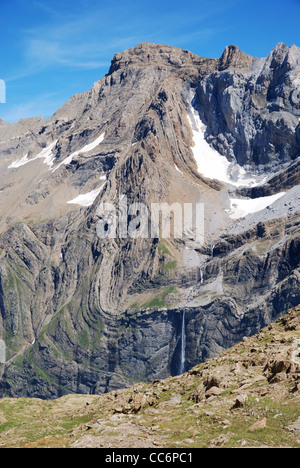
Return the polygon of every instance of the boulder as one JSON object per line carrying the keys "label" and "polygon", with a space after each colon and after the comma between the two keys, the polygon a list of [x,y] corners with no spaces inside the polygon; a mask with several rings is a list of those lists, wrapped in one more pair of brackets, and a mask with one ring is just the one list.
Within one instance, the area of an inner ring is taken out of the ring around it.
{"label": "boulder", "polygon": [[211,387],[205,394],[205,396],[207,399],[211,397],[215,397],[219,396],[225,391],[217,387]]}
{"label": "boulder", "polygon": [[235,403],[232,408],[233,409],[237,409],[242,408],[244,407],[246,402],[248,398],[247,394],[240,394],[236,399]]}

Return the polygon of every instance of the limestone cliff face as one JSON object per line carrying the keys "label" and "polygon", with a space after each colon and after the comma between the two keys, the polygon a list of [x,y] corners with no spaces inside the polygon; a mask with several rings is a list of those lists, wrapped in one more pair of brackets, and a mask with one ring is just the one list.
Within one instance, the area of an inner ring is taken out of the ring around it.
{"label": "limestone cliff face", "polygon": [[[199,84],[197,88],[197,95],[202,113],[208,124],[209,141],[223,154],[229,158],[234,158],[243,165],[248,164],[264,171],[268,166],[271,170],[279,169],[282,164],[295,160],[299,155],[300,148],[299,129],[300,104],[299,93],[300,53],[298,46],[289,47],[283,44],[279,44],[266,59],[244,59],[243,63],[245,68],[241,69],[235,66],[234,51],[230,50],[224,53],[223,61],[227,67],[221,66],[219,70],[206,76]],[[233,66],[227,63],[233,59]]]}
{"label": "limestone cliff face", "polygon": [[[299,75],[299,48],[280,45],[265,59],[254,59],[230,45],[219,60],[198,57],[187,51],[166,46],[146,43],[114,56],[109,73],[88,92],[72,97],[50,120],[34,119],[0,127],[0,189],[1,193],[0,282],[0,338],[6,345],[6,364],[0,364],[0,394],[51,398],[67,393],[100,393],[138,381],[165,377],[179,373],[183,359],[185,369],[219,353],[273,321],[300,302],[299,274],[299,107],[295,92]],[[121,196],[126,196],[129,203],[142,202],[150,209],[151,203],[205,203],[205,244],[198,246],[186,239],[134,239],[130,238],[100,239],[97,235],[100,202],[108,202],[118,206]],[[228,170],[226,176],[209,176],[210,156]],[[197,144],[200,137],[197,121],[207,129],[200,144],[204,149],[204,160]],[[263,198],[287,192],[274,203],[264,204]],[[237,215],[240,204],[253,207],[245,214]],[[240,184],[237,174],[245,174]],[[254,179],[249,184],[247,174]]]}

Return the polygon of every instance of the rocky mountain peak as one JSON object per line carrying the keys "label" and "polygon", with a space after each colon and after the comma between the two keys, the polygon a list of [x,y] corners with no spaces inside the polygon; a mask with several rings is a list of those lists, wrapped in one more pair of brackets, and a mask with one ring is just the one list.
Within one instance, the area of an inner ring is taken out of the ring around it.
{"label": "rocky mountain peak", "polygon": [[277,54],[286,54],[289,50],[289,46],[288,46],[284,43],[283,42],[279,42],[274,48],[272,52],[270,53]]}
{"label": "rocky mountain peak", "polygon": [[[295,45],[290,46],[290,47],[283,43],[279,43],[271,52],[266,59],[266,65],[272,70],[278,70],[276,78],[278,79],[278,85],[281,84],[280,80],[283,75],[292,72],[293,76],[295,73],[299,74],[300,58],[300,48]],[[293,77],[299,79],[297,75]]]}
{"label": "rocky mountain peak", "polygon": [[241,51],[237,46],[233,45],[228,45],[225,49],[220,59],[219,70],[222,71],[228,69],[228,68],[241,69],[249,68],[252,65],[253,57]]}
{"label": "rocky mountain peak", "polygon": [[139,44],[135,47],[127,50],[121,53],[116,53],[112,61],[108,76],[120,69],[124,69],[131,66],[144,68],[150,66],[155,67],[180,69],[181,68],[200,66],[205,60],[213,64],[218,62],[213,59],[202,58],[189,51],[166,45],[145,42]]}

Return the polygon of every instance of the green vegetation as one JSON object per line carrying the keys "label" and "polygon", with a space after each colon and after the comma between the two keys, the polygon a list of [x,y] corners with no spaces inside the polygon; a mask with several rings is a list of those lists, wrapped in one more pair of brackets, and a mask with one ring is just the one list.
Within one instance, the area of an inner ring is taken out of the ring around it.
{"label": "green vegetation", "polygon": [[172,261],[170,262],[169,262],[163,265],[163,270],[166,271],[174,269],[176,269],[177,265],[177,261]]}
{"label": "green vegetation", "polygon": [[[281,447],[300,448],[299,434],[300,426],[300,403],[297,373],[281,371],[274,374],[275,380],[270,379],[265,364],[266,349],[269,353],[268,361],[271,365],[278,356],[284,360],[294,350],[295,340],[299,339],[299,309],[295,308],[288,318],[284,317],[278,323],[266,328],[258,335],[247,339],[217,357],[197,366],[190,372],[180,376],[147,384],[138,383],[147,377],[142,369],[136,368],[134,372],[128,362],[122,362],[122,369],[128,367],[129,374],[125,380],[130,384],[137,382],[135,386],[103,395],[68,395],[54,401],[45,401],[37,399],[0,398],[0,448],[9,447],[96,447],[143,447],[145,442],[161,448],[196,448],[219,447],[225,448],[256,447],[276,448]],[[34,367],[40,382],[52,380],[42,369],[32,362],[34,347],[23,356],[28,366],[28,359]],[[166,300],[167,295],[176,291],[173,286],[159,292],[153,299]],[[207,384],[215,377],[217,387],[211,394]],[[23,358],[19,356],[14,364],[22,368]],[[115,378],[123,382],[124,372]],[[101,331],[103,324],[99,321],[97,331]],[[265,365],[258,365],[260,358]],[[81,338],[85,343],[86,339],[83,333]]]}
{"label": "green vegetation", "polygon": [[90,344],[90,340],[89,333],[87,329],[83,329],[78,335],[78,340],[80,344],[83,348],[88,349]]}
{"label": "green vegetation", "polygon": [[158,245],[158,252],[160,256],[162,256],[167,255],[172,256],[170,252],[163,242],[164,241],[160,241]]}
{"label": "green vegetation", "polygon": [[143,309],[151,308],[155,309],[164,308],[168,307],[168,303],[166,301],[167,296],[170,294],[176,294],[178,291],[176,287],[172,286],[167,288],[163,291],[145,303],[140,307]]}
{"label": "green vegetation", "polygon": [[56,402],[50,401],[44,401],[21,398],[10,400],[8,399],[0,400],[0,434],[17,432],[21,435],[20,439],[13,438],[11,443],[7,446],[12,447],[37,448],[50,447],[50,448],[63,447],[67,447],[70,441],[69,434],[75,428],[85,424],[91,420],[92,416],[87,410],[84,414],[71,414],[75,409],[71,407],[69,411],[64,409],[63,402],[58,406]]}

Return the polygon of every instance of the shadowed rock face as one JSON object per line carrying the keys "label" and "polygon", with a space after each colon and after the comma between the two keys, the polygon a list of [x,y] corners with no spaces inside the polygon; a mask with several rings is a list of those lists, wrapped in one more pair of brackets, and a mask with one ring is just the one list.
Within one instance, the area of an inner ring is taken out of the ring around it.
{"label": "shadowed rock face", "polygon": [[[299,94],[300,52],[296,46],[289,47],[280,43],[272,52],[267,59],[251,59],[234,48],[228,48],[224,53],[221,66],[218,71],[208,75],[200,82],[197,91],[201,112],[208,125],[209,142],[223,154],[230,158],[236,159],[242,165],[248,164],[256,166],[258,170],[278,170],[283,163],[292,161],[298,157],[300,149],[299,128],[300,106]],[[240,69],[234,66],[236,61],[235,56],[243,62],[245,69]]]}
{"label": "shadowed rock face", "polygon": [[[201,58],[187,51],[167,46],[146,43],[114,56],[108,74],[89,91],[73,97],[47,121],[41,118],[0,125],[0,230],[0,338],[6,346],[6,364],[0,364],[0,394],[52,398],[68,393],[98,393],[122,387],[130,383],[175,375],[179,372],[183,329],[186,334],[185,369],[221,352],[275,320],[300,302],[299,273],[299,102],[297,98],[300,53],[298,47],[279,44],[265,60],[252,58],[233,46],[227,47],[220,59]],[[101,201],[117,205],[124,194],[130,203],[143,203],[150,209],[151,203],[205,203],[205,246],[192,245],[185,235],[182,239],[98,239],[96,229]],[[197,137],[191,118],[194,112],[203,121],[206,142],[231,164],[230,172],[243,169],[255,178],[256,183],[238,186],[234,176],[231,183],[204,177],[206,160],[196,163]],[[265,209],[236,220],[231,217],[233,199],[247,198],[251,200],[287,192],[280,200]],[[75,204],[79,197],[96,192],[98,196],[86,206]],[[183,309],[186,323],[182,328]]]}

